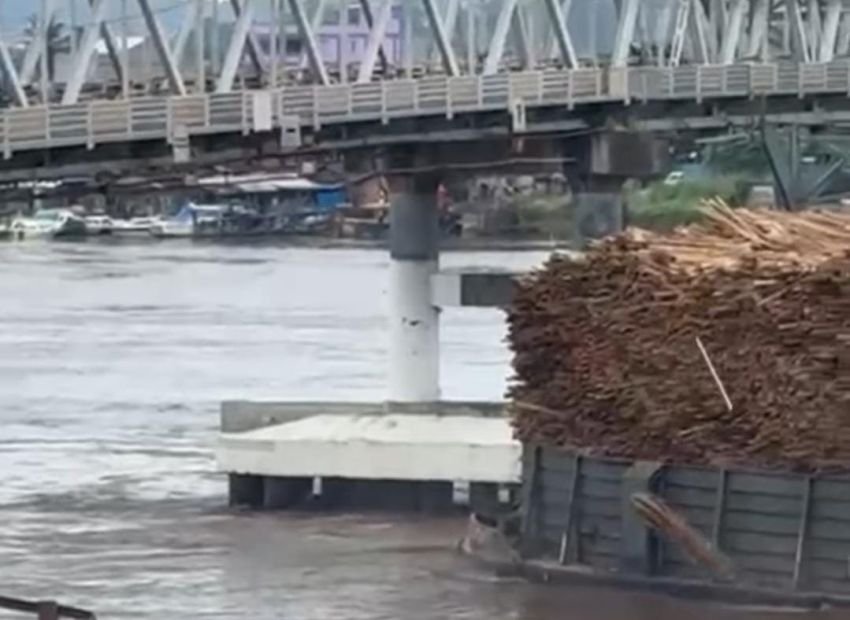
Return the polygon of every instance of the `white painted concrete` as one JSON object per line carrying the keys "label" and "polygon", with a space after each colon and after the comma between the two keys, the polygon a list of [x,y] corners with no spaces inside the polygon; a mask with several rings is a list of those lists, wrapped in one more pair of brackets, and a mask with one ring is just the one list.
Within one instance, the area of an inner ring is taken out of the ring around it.
{"label": "white painted concrete", "polygon": [[443,308],[462,307],[462,300],[463,272],[459,271],[443,271],[436,273],[432,276],[432,303],[438,307]]}
{"label": "white painted concrete", "polygon": [[518,483],[521,475],[521,445],[514,439],[509,420],[505,418],[404,414],[384,415],[318,415],[274,426],[241,433],[220,435],[216,452],[219,469],[223,472],[286,477],[340,477],[344,478]]}
{"label": "white painted concrete", "polygon": [[402,403],[433,402],[440,400],[439,375],[439,311],[432,303],[431,278],[438,270],[438,261],[391,260],[390,267],[389,302],[390,337],[389,356],[389,401]]}

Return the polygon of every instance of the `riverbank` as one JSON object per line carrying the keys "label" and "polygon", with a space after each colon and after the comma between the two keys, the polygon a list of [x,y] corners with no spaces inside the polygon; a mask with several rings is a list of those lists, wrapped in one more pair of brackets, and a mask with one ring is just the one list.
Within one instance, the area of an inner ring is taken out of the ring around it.
{"label": "riverbank", "polygon": [[[388,250],[389,245],[386,239],[360,239],[338,238],[309,235],[295,235],[260,237],[216,237],[159,239],[151,237],[141,236],[104,235],[74,238],[52,239],[43,238],[24,241],[17,241],[7,238],[0,238],[0,243],[17,244],[23,243],[32,244],[60,243],[64,245],[121,246],[177,247],[185,245],[270,248],[287,248],[353,250]],[[570,241],[551,239],[525,239],[470,237],[450,237],[441,240],[441,251],[454,252],[549,252],[557,250],[574,249],[574,244]]]}

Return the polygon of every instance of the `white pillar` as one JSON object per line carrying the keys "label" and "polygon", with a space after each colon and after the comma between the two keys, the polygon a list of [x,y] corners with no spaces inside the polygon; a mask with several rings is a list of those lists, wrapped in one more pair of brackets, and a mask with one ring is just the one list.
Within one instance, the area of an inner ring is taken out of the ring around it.
{"label": "white pillar", "polygon": [[436,185],[431,192],[430,183],[411,183],[407,192],[396,194],[393,198],[391,213],[390,251],[391,255],[389,296],[390,308],[389,401],[405,403],[434,402],[440,400],[439,377],[439,310],[432,304],[431,279],[438,269],[438,221],[436,201]]}

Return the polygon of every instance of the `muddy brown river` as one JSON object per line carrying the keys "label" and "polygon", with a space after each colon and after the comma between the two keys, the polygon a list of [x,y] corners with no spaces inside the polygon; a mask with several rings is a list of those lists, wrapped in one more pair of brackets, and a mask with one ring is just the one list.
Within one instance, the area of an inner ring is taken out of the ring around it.
{"label": "muddy brown river", "polygon": [[[452,547],[465,528],[463,520],[397,518],[383,515],[289,515],[232,513],[226,509],[225,479],[216,473],[212,453],[219,400],[231,398],[270,399],[381,400],[384,396],[386,256],[379,251],[136,243],[0,244],[0,594],[55,599],[95,610],[101,618],[305,620],[451,619],[478,620],[763,620],[783,617],[836,619],[846,614],[738,609],[593,589],[555,589],[495,578],[453,554]],[[502,318],[497,311],[453,310],[443,313],[443,385],[445,398],[495,399],[501,396],[509,370]],[[524,267],[538,263],[544,255],[531,253],[446,254],[446,264]]]}

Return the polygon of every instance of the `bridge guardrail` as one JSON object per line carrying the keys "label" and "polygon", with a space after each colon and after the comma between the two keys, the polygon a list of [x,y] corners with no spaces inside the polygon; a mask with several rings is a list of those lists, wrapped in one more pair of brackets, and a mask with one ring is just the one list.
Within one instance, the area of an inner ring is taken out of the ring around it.
{"label": "bridge guardrail", "polygon": [[[802,96],[833,93],[850,96],[850,61],[843,60],[830,63],[749,63],[730,65],[689,65],[674,67],[583,68],[571,70],[548,69],[483,76],[432,76],[357,84],[290,86],[273,91],[273,125],[279,127],[281,117],[298,117],[302,125],[319,128],[323,125],[377,120],[386,123],[395,118],[435,115],[450,117],[460,113],[508,110],[520,100],[528,107],[563,106],[571,110],[578,106],[600,102],[711,99],[771,96]],[[141,97],[128,100],[94,100],[69,106],[10,108],[0,112],[0,141],[5,159],[21,151],[72,146],[94,148],[97,144],[157,139],[170,141],[177,126],[191,134],[251,132],[264,124],[254,118],[256,90],[235,93],[162,97]]]}

